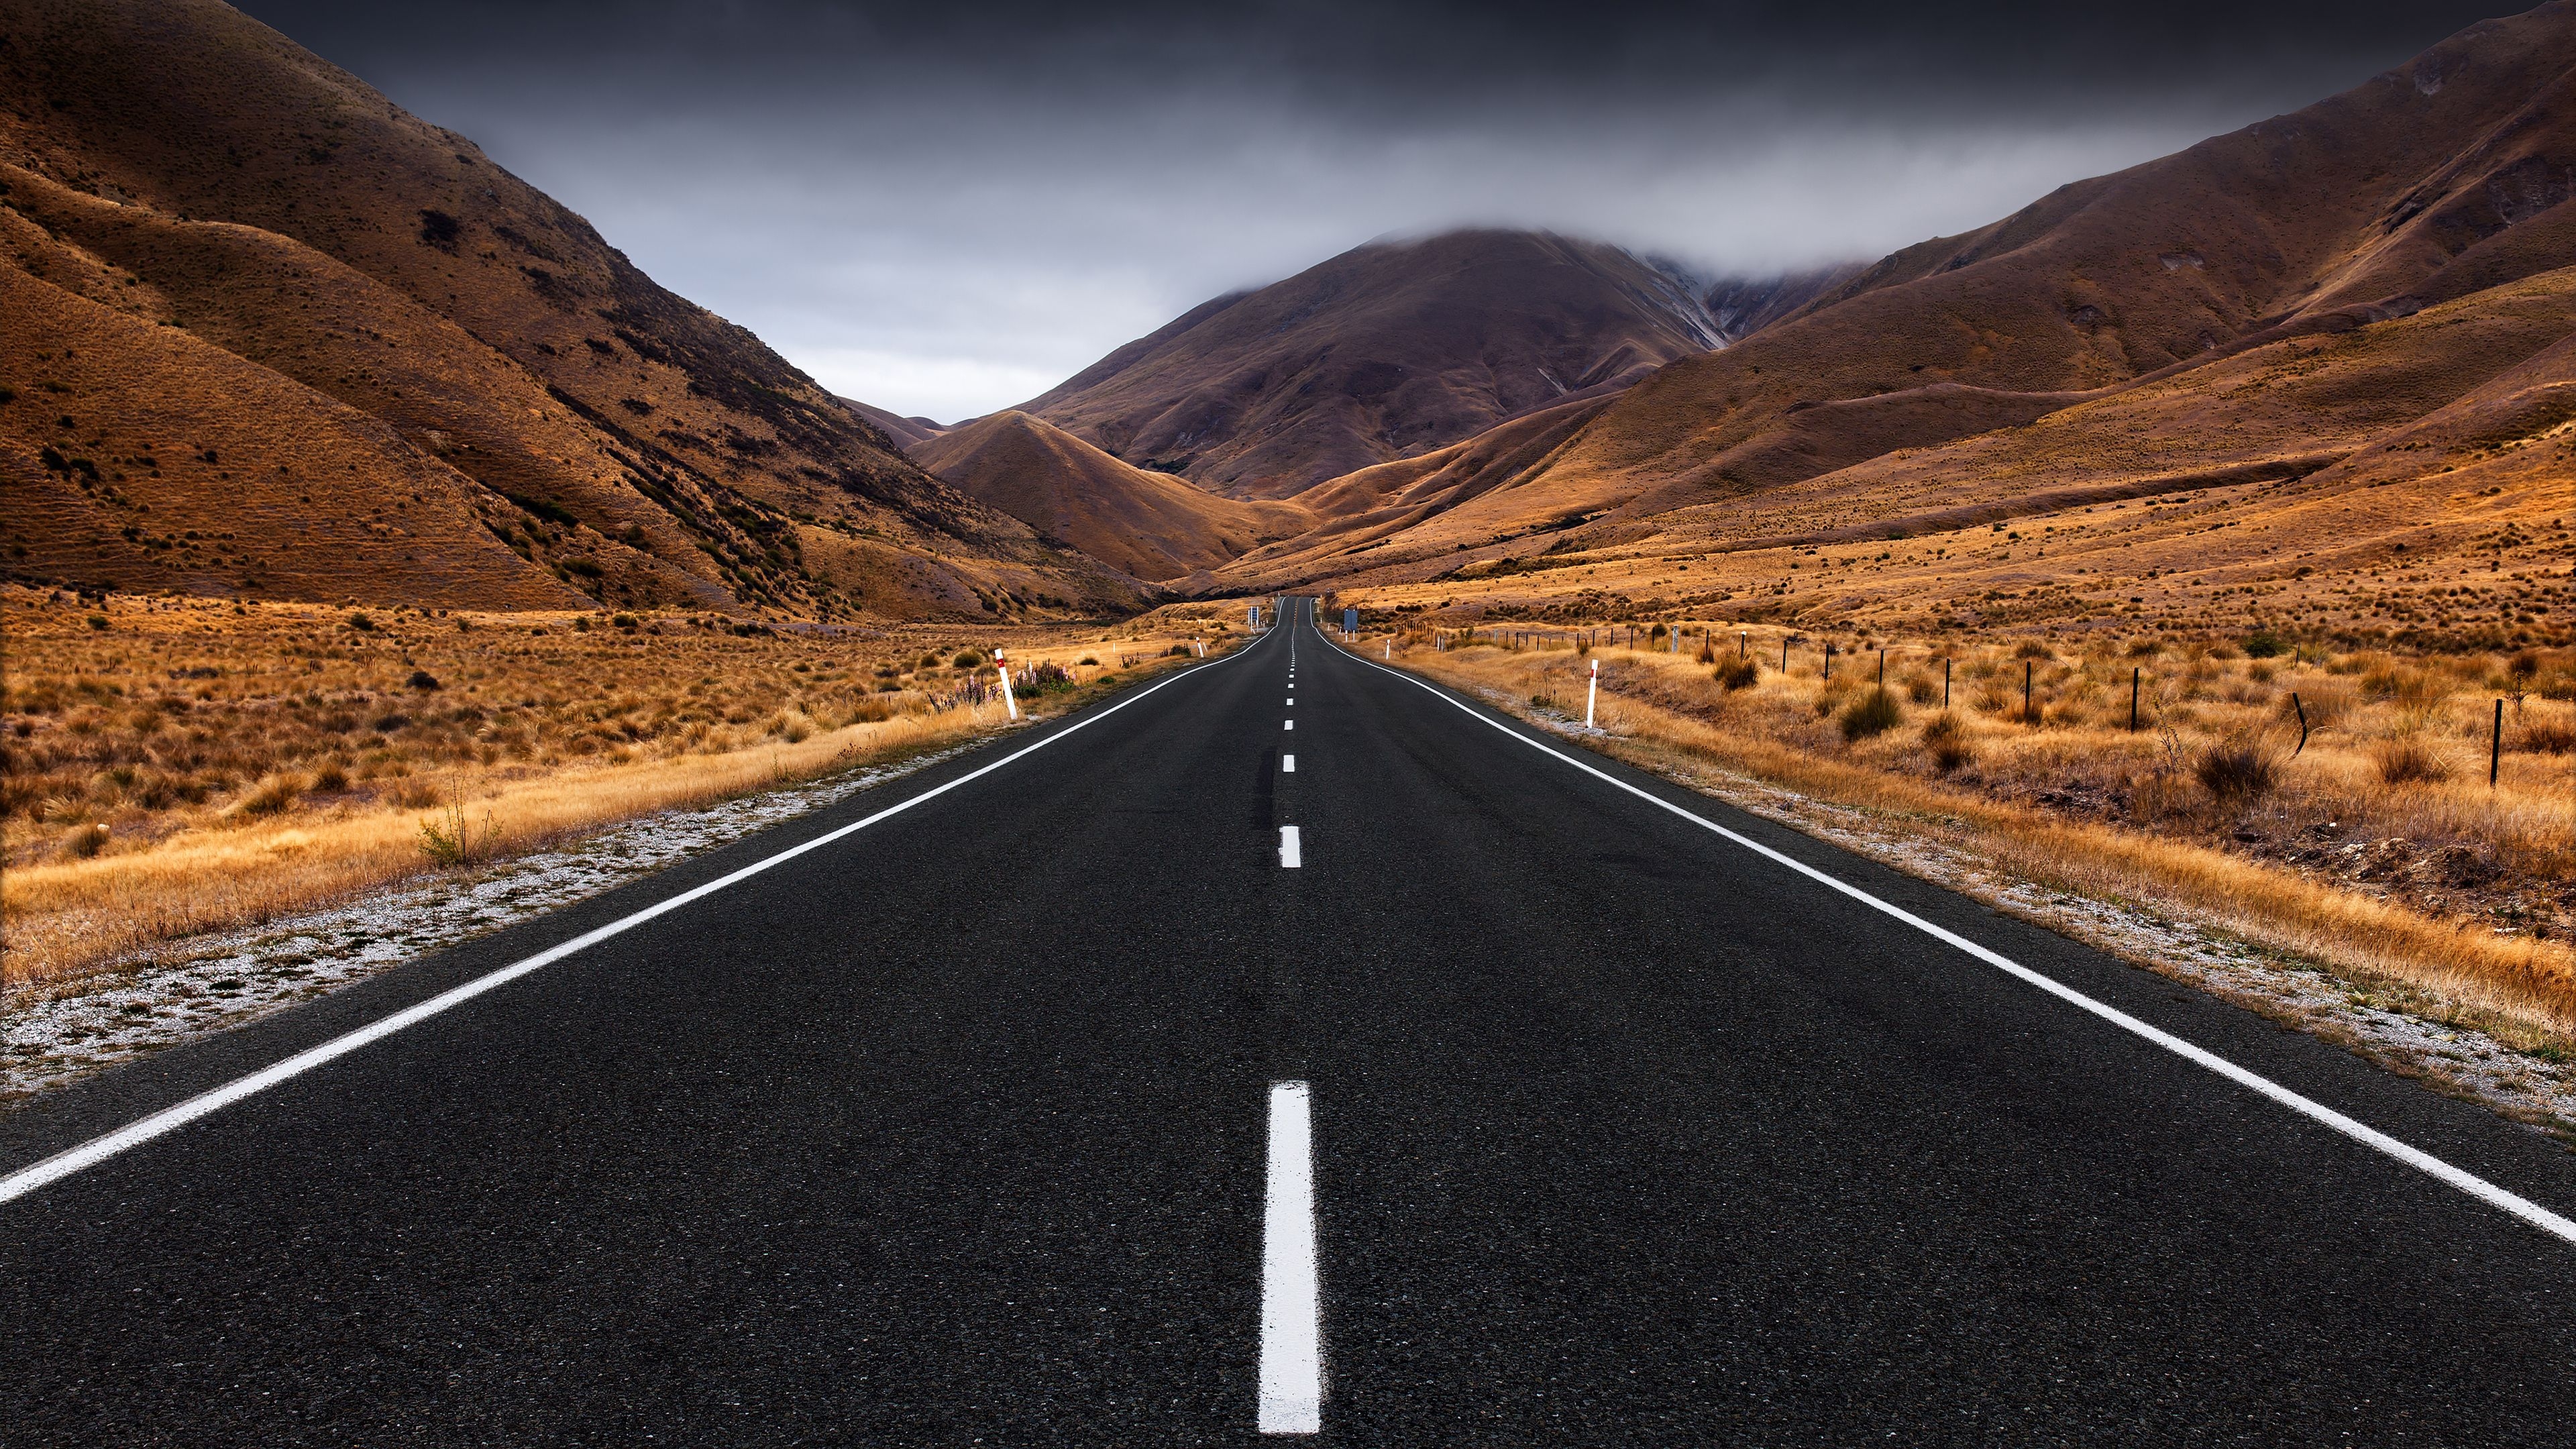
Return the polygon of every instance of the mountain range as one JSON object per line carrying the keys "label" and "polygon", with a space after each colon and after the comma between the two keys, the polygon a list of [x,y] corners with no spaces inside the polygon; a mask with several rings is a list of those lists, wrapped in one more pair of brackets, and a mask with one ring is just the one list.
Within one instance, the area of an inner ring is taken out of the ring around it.
{"label": "mountain range", "polygon": [[[2399,547],[2465,550],[2512,519],[2564,505],[2576,414],[2576,3],[2483,23],[2345,93],[2116,174],[2075,182],[1990,225],[1863,262],[1775,277],[1710,277],[1597,240],[1491,228],[1370,242],[1273,285],[1214,298],[1012,410],[950,426],[830,395],[748,334],[655,286],[574,214],[294,44],[210,0],[0,0],[0,464],[9,577],[95,587],[533,607],[657,604],[844,617],[978,617],[1123,611],[1164,595],[1359,585],[1533,601],[1583,570],[1716,556],[1755,561],[1837,540],[1922,538],[2143,497],[2265,498],[2275,553],[2368,568]],[[1955,569],[1908,584],[1926,618],[1971,584]],[[2218,545],[2158,534],[2159,573]],[[1765,609],[1739,582],[1700,601]]]}

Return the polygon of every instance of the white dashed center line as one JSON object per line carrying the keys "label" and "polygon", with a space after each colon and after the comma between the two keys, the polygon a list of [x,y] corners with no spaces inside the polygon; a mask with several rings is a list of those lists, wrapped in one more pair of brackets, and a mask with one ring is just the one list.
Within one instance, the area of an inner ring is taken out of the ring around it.
{"label": "white dashed center line", "polygon": [[1302,863],[1299,826],[1282,826],[1280,830],[1279,856],[1282,868],[1300,868]]}
{"label": "white dashed center line", "polygon": [[1313,1195],[1310,1089],[1305,1081],[1283,1081],[1270,1085],[1257,1426],[1262,1434],[1314,1434],[1320,1432],[1322,1377],[1320,1350],[1320,1305]]}
{"label": "white dashed center line", "polygon": [[1282,773],[1294,773],[1296,768],[1294,754],[1282,754]]}
{"label": "white dashed center line", "polygon": [[1283,722],[1283,730],[1293,731],[1294,725],[1294,720],[1288,720]]}

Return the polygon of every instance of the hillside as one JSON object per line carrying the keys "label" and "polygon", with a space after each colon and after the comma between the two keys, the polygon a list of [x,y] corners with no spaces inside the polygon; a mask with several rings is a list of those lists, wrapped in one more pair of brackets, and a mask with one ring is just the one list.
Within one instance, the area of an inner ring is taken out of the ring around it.
{"label": "hillside", "polygon": [[[1808,477],[1897,447],[1933,443],[2052,411],[2061,394],[2112,388],[2264,339],[2362,326],[2576,260],[2576,221],[2565,208],[2576,151],[2576,8],[2563,3],[2467,30],[2407,66],[2324,102],[2113,175],[2075,183],[1976,233],[1929,241],[1886,258],[1797,317],[1725,351],[1668,368],[1608,411],[1549,472],[1617,478],[1649,512],[1707,495]],[[1983,406],[1957,410],[1925,405],[1945,387],[1989,390]],[[1799,415],[1836,401],[1849,405],[1826,425]]]}
{"label": "hillside", "polygon": [[1444,447],[1531,410],[1625,386],[1661,365],[1715,346],[1721,338],[1691,279],[1604,244],[1526,232],[1471,231],[1358,247],[1280,283],[1208,302],[1021,407],[1132,465],[1181,473],[1207,488],[1241,497],[1288,498],[1329,478]]}
{"label": "hillside", "polygon": [[270,30],[211,0],[0,0],[0,389],[0,486],[9,501],[9,575],[88,587],[485,606],[650,603],[927,617],[1132,605],[1134,583],[941,485],[753,336],[664,291],[552,199]]}
{"label": "hillside", "polygon": [[836,397],[839,403],[882,433],[898,448],[908,450],[915,444],[937,436],[948,430],[930,418],[915,416],[905,416],[845,397]]}
{"label": "hillside", "polygon": [[1304,530],[1313,518],[1295,503],[1245,502],[1215,496],[1173,475],[1137,469],[1026,413],[1007,410],[911,444],[912,456],[944,481],[1039,531],[1140,578],[1159,582],[1218,567],[1258,544]]}
{"label": "hillside", "polygon": [[[1990,228],[1898,252],[1719,353],[1683,360],[1611,399],[1535,458],[1505,429],[1458,449],[1440,495],[1376,514],[1367,534],[1323,529],[1238,561],[1223,578],[1240,589],[1307,579],[1389,588],[1386,599],[1552,612],[1682,606],[1746,618],[1932,625],[2091,618],[2227,628],[2253,611],[2322,628],[2428,627],[2438,608],[2395,604],[2496,570],[2504,537],[2550,537],[2576,492],[2564,427],[2576,414],[2567,267],[2576,262],[2575,8],[2563,4],[2467,30],[2403,69],[2315,106],[2122,173],[2070,186]],[[2087,510],[2080,536],[2116,538],[2098,558],[2075,554],[2066,533]],[[1463,460],[1482,453],[1499,460],[1466,478]],[[2043,559],[2020,526],[2055,538]]]}

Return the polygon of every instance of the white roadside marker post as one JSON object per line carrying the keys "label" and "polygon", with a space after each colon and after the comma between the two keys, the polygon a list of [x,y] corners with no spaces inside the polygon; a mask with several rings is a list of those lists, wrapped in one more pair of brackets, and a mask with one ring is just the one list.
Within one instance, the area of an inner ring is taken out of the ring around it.
{"label": "white roadside marker post", "polygon": [[1594,728],[1595,703],[1597,698],[1597,692],[1599,661],[1595,659],[1590,662],[1591,666],[1587,687],[1587,704],[1584,724],[1587,729]]}
{"label": "white roadside marker post", "polygon": [[1016,705],[1011,685],[1008,665],[1004,659],[1003,651],[996,649],[994,656],[1009,719],[1016,721],[1020,717]]}

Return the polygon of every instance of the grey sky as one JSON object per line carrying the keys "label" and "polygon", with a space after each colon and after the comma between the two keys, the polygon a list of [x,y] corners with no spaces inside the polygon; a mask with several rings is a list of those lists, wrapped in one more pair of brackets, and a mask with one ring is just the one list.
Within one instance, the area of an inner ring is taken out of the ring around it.
{"label": "grey sky", "polygon": [[807,0],[487,0],[403,6],[248,0],[244,8],[486,151],[587,217],[661,283],[754,330],[829,387],[878,405],[950,420],[1020,401],[1212,294],[1277,279],[1374,236],[1477,222],[1550,227],[1674,256],[1715,274],[1864,256],[1994,219],[2062,183],[2150,158],[2364,80],[2487,13],[2458,3],[2172,3],[2151,7],[1744,4],[1620,7],[1494,4],[1122,5],[954,4],[917,8]]}

